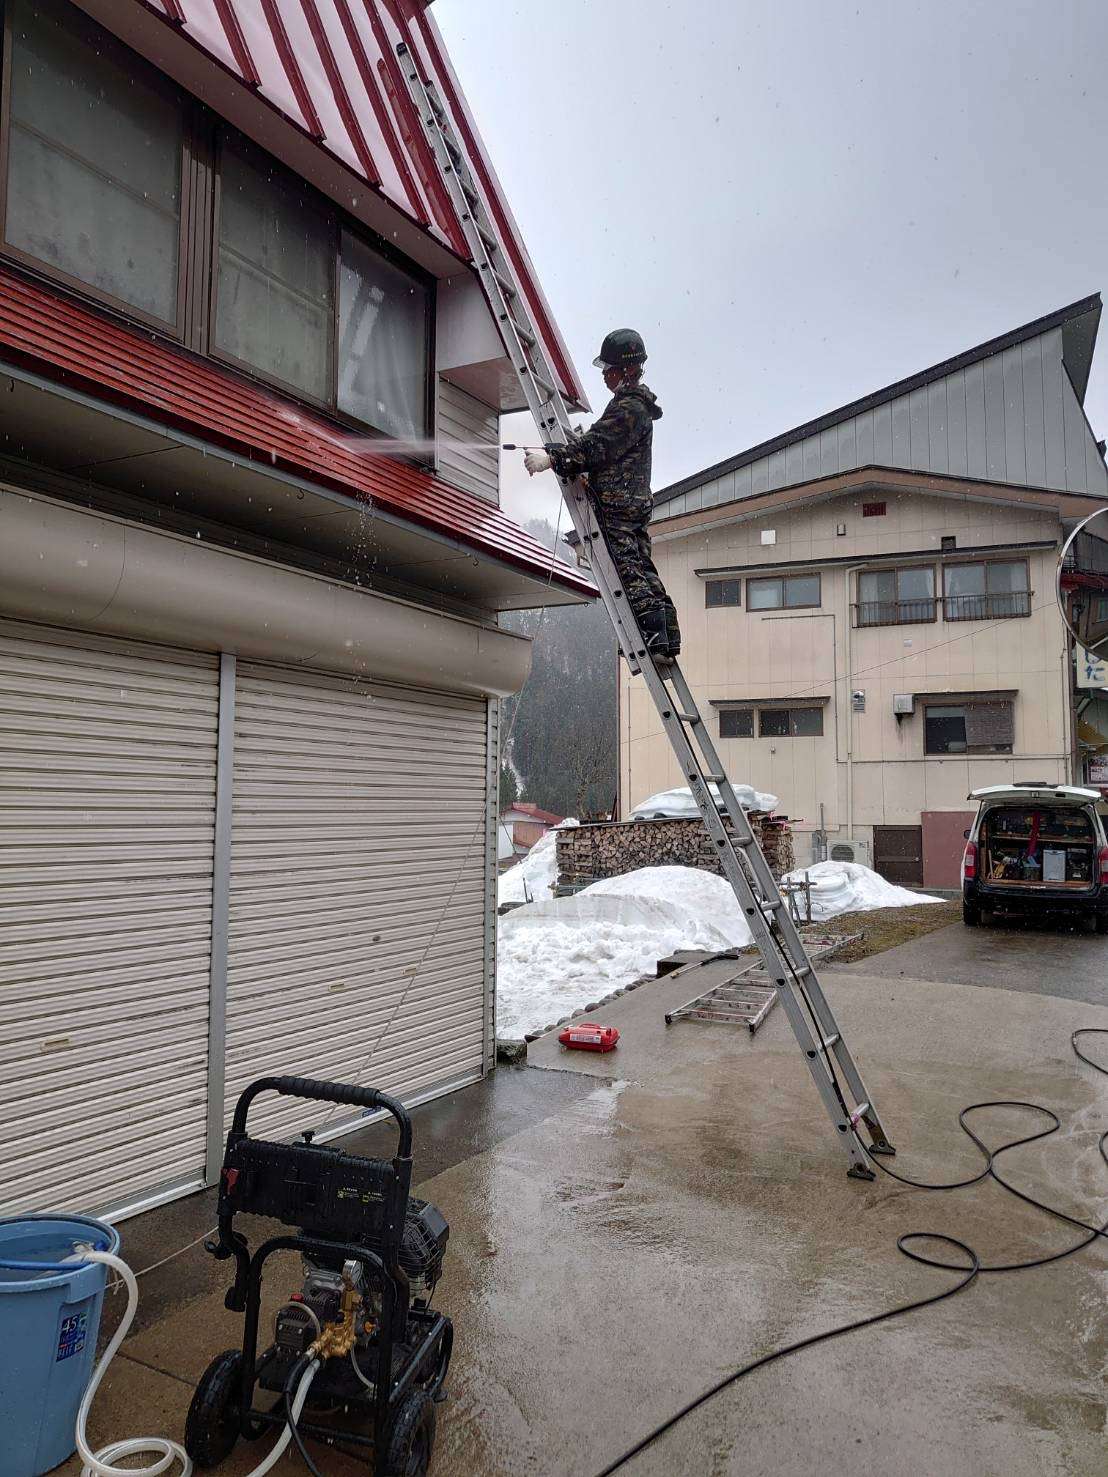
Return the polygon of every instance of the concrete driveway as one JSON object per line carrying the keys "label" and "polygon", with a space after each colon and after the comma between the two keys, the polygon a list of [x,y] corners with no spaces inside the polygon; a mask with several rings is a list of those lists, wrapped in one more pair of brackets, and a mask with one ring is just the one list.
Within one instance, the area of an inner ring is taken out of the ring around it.
{"label": "concrete driveway", "polygon": [[1108,936],[1091,935],[1065,924],[1040,920],[1028,921],[1011,919],[970,929],[960,922],[893,948],[858,965],[828,966],[829,970],[871,971],[879,961],[881,972],[891,978],[907,977],[921,980],[1022,991],[1108,1006]]}
{"label": "concrete driveway", "polygon": [[[515,1097],[534,1089],[545,1106],[507,1132],[465,1139],[418,1188],[447,1214],[453,1231],[439,1302],[458,1322],[450,1401],[441,1411],[434,1477],[593,1477],[639,1438],[730,1369],[794,1339],[934,1292],[954,1279],[899,1256],[895,1238],[910,1230],[941,1230],[973,1244],[985,1262],[1027,1258],[1071,1246],[1080,1235],[988,1186],[942,1195],[846,1179],[845,1162],[779,1008],[753,1040],[744,1030],[686,1022],[666,1028],[661,1014],[710,982],[711,970],[645,985],[602,1013],[624,1032],[614,1055],[565,1054],[550,1037],[533,1047],[531,1067],[498,1074]],[[818,1470],[849,1471],[857,1477],[1100,1477],[1104,1469],[1107,1244],[1045,1269],[987,1277],[948,1302],[782,1360],[720,1395],[621,1470],[630,1476],[809,1477]],[[1005,1171],[1025,1188],[1082,1218],[1103,1217],[1108,1177],[1095,1145],[1108,1120],[1108,1079],[1075,1062],[1068,1038],[1077,1026],[1108,1027],[1108,1009],[1040,994],[903,976],[890,953],[828,977],[827,988],[899,1151],[895,1167],[926,1179],[957,1178],[978,1168],[978,1156],[957,1128],[957,1109],[978,1099],[1030,1099],[1059,1113],[1061,1133],[1008,1155]],[[239,1336],[198,1249],[173,1264],[177,1293],[159,1301],[155,1271],[148,1280],[156,1316],[130,1339],[95,1415],[98,1440],[144,1429],[180,1432],[192,1382],[214,1353]],[[992,1143],[1028,1132],[1028,1114],[993,1108],[979,1122]],[[332,1477],[366,1470],[324,1451],[320,1470]],[[223,1472],[242,1477],[262,1454],[241,1447]],[[274,1471],[287,1477],[304,1470],[289,1456]],[[455,1101],[420,1111],[428,1126]],[[293,1266],[273,1294],[295,1286]]]}

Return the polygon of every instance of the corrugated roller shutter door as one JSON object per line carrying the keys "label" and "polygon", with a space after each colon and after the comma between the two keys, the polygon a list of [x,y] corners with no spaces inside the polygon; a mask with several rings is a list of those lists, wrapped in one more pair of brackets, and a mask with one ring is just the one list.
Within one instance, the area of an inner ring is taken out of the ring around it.
{"label": "corrugated roller shutter door", "polygon": [[[268,1072],[296,1073],[373,1086],[410,1098],[481,1073],[486,1030],[484,1017],[487,712],[485,702],[240,663],[237,677],[228,969],[227,1044],[228,1109],[245,1083]],[[320,1111],[287,1100],[261,1099],[256,1110],[259,1127],[285,1134],[320,1119]],[[323,1116],[336,1122],[350,1114],[328,1109]]]}
{"label": "corrugated roller shutter door", "polygon": [[216,658],[0,621],[0,1103],[6,1148],[0,1159],[0,1213],[54,1209],[92,1211],[119,1208],[173,1184],[200,1183],[204,1165],[218,679]]}

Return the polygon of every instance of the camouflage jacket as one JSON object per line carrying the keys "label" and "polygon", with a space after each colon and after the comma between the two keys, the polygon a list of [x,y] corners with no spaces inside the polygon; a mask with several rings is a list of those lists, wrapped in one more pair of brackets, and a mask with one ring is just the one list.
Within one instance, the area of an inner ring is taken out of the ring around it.
{"label": "camouflage jacket", "polygon": [[566,446],[547,445],[554,470],[561,477],[570,479],[587,473],[590,488],[598,504],[609,513],[641,515],[652,508],[651,480],[653,423],[663,415],[653,393],[642,384],[620,387],[594,425]]}

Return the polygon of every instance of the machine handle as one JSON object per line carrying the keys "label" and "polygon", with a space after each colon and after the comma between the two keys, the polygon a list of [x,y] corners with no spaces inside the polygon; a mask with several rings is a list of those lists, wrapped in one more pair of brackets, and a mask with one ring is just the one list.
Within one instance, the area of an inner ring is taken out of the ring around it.
{"label": "machine handle", "polygon": [[266,1091],[274,1091],[282,1095],[368,1108],[383,1108],[395,1119],[399,1130],[398,1158],[405,1159],[411,1158],[412,1128],[410,1117],[401,1103],[394,1098],[374,1088],[353,1086],[304,1077],[288,1076],[271,1076],[256,1080],[243,1091],[236,1104],[231,1129],[233,1134],[245,1134],[248,1110],[255,1097]]}

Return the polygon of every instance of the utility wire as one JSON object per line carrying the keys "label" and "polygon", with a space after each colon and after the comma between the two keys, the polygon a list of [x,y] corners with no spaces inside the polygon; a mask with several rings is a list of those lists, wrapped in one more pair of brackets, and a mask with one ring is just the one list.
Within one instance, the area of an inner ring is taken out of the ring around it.
{"label": "utility wire", "polygon": [[[851,681],[859,677],[867,676],[884,669],[948,647],[963,641],[975,639],[986,634],[998,625],[1012,621],[1028,619],[1031,615],[1053,608],[1054,601],[1030,607],[1026,615],[991,617],[987,628],[967,631],[945,641],[935,643],[909,655],[904,655],[882,661],[868,667],[852,670]],[[808,687],[790,692],[776,701],[812,696],[830,680],[836,685],[846,684],[847,678],[844,674],[820,680]],[[664,735],[664,730],[653,730],[631,738],[631,742],[641,742]],[[875,626],[855,628],[863,630],[881,629]],[[937,602],[944,597],[935,597]]]}

